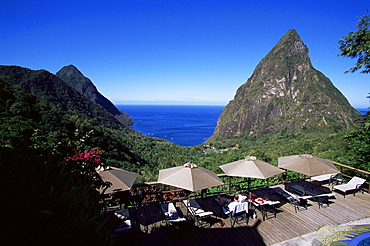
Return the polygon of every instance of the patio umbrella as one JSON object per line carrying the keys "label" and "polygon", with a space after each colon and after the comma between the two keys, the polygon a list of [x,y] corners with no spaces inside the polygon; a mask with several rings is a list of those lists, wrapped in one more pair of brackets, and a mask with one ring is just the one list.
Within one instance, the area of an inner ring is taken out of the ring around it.
{"label": "patio umbrella", "polygon": [[[102,178],[105,182],[109,181],[112,185],[103,192],[105,193],[112,193],[120,191],[130,190],[134,182],[139,174],[133,172],[125,171],[125,170],[113,167],[109,167],[105,169],[98,169],[97,171]],[[99,190],[102,191],[104,190]]]}
{"label": "patio umbrella", "polygon": [[[266,179],[272,177],[276,175],[284,172],[284,171],[266,162],[259,160],[254,156],[247,156],[243,159],[220,166],[224,173],[229,176],[244,177],[260,179]],[[248,189],[250,185],[250,179],[248,179]]]}
{"label": "patio umbrella", "polygon": [[297,155],[282,157],[278,157],[278,167],[289,170],[293,171],[309,176],[315,176],[324,174],[339,173],[340,172],[331,161],[313,156],[308,154],[300,154],[302,155]]}
{"label": "patio umbrella", "polygon": [[272,177],[276,175],[284,172],[284,171],[266,162],[259,160],[253,156],[248,156],[243,159],[220,166],[221,169],[229,176],[246,177],[250,178],[265,179]]}
{"label": "patio umbrella", "polygon": [[189,162],[181,166],[160,170],[159,171],[158,181],[156,182],[163,184],[180,188],[188,190],[193,192],[196,191],[217,186],[225,184],[218,178],[217,174],[207,169],[202,168],[190,162]]}

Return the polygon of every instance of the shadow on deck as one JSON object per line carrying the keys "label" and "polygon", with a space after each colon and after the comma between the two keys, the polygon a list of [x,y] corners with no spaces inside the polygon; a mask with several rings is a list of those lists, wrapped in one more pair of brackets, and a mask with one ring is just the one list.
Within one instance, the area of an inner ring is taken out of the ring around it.
{"label": "shadow on deck", "polygon": [[[211,226],[207,228],[199,227],[194,226],[192,223],[188,223],[178,228],[171,226],[162,225],[152,228],[149,234],[141,231],[133,231],[124,235],[120,235],[115,242],[115,245],[152,245],[150,246],[177,245],[181,246],[190,245],[266,245],[262,237],[259,232],[258,227],[262,222],[258,219],[253,226],[246,226],[233,228],[223,227],[225,228]],[[239,236],[244,235],[242,239]]]}
{"label": "shadow on deck", "polygon": [[[204,227],[196,227],[193,223],[189,222],[184,223],[180,226],[167,225],[161,216],[155,212],[150,212],[150,207],[145,206],[138,209],[130,209],[132,220],[141,221],[142,225],[136,224],[132,231],[118,234],[116,239],[113,245],[143,245],[147,246],[156,245],[239,245],[270,245],[285,241],[308,233],[314,232],[325,225],[337,225],[370,217],[370,194],[360,192],[353,195],[349,195],[344,198],[341,194],[335,192],[335,197],[331,198],[329,206],[321,207],[313,200],[308,200],[308,209],[303,209],[296,212],[294,208],[286,199],[276,192],[273,189],[289,188],[289,185],[294,185],[297,183],[292,183],[285,187],[281,186],[253,190],[253,194],[258,196],[280,201],[276,206],[276,217],[270,216],[263,222],[261,212],[257,210],[257,219],[252,221],[251,217],[247,226],[244,224],[236,224],[234,228],[230,228],[230,222],[227,216],[223,214],[220,205],[215,201],[215,197],[209,197],[197,200],[205,210],[213,211],[214,215],[212,220]],[[306,187],[315,189],[315,192],[331,192],[327,186],[320,187]],[[177,201],[177,206],[181,207],[181,203]],[[224,226],[220,223],[221,219],[224,223]]]}

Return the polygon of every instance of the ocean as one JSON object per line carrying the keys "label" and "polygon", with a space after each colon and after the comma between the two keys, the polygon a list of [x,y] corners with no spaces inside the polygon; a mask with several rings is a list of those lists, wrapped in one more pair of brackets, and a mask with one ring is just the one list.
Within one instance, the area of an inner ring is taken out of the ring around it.
{"label": "ocean", "polygon": [[164,139],[182,146],[193,146],[203,144],[207,138],[211,136],[216,126],[217,120],[222,110],[226,106],[180,105],[116,105],[116,107],[129,114],[133,118],[134,124],[132,128],[148,136],[160,138]]}
{"label": "ocean", "polygon": [[358,111],[363,115],[365,115],[369,110],[369,108],[356,108],[357,112]]}
{"label": "ocean", "polygon": [[[220,115],[222,110],[225,106],[180,105],[116,105],[116,107],[129,114],[133,118],[134,124],[132,128],[148,136],[160,138],[164,139],[182,146],[193,146],[203,144],[207,138],[211,136],[216,126],[217,120]],[[365,114],[370,109],[362,108],[357,109],[361,114]]]}

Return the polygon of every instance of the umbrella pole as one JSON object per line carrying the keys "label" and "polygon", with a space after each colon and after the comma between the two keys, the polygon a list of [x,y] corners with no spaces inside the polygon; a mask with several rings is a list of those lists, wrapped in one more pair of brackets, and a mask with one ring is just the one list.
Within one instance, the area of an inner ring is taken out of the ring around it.
{"label": "umbrella pole", "polygon": [[229,176],[229,190],[228,192],[230,195],[231,191],[231,176]]}
{"label": "umbrella pole", "polygon": [[281,179],[284,186],[286,182],[287,173],[287,170],[285,168],[285,172],[282,174]]}
{"label": "umbrella pole", "polygon": [[248,178],[248,187],[249,199],[253,198],[252,197],[252,194],[250,188],[250,178]]}

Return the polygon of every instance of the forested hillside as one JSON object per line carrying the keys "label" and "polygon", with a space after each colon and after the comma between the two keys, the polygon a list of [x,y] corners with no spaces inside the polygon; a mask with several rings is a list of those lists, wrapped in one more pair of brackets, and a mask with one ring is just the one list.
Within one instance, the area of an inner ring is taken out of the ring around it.
{"label": "forested hillside", "polygon": [[[277,133],[258,137],[254,136],[240,138],[232,137],[210,143],[214,148],[201,146],[189,147],[182,147],[161,139],[149,138],[128,127],[106,127],[111,124],[103,124],[90,117],[93,113],[85,115],[76,110],[66,110],[54,100],[49,101],[44,96],[47,92],[32,95],[16,84],[20,81],[29,87],[31,82],[40,85],[39,89],[53,77],[47,71],[38,71],[26,70],[26,74],[0,75],[0,167],[2,194],[0,213],[3,222],[6,226],[0,238],[5,245],[47,245],[54,241],[61,245],[99,244],[107,240],[108,235],[98,216],[102,208],[99,204],[99,194],[96,189],[105,185],[95,171],[97,165],[108,165],[120,167],[127,170],[139,173],[138,182],[157,180],[158,170],[183,164],[189,161],[221,174],[218,166],[243,158],[247,155],[256,155],[259,159],[275,164],[278,156],[304,153],[308,153],[345,164],[368,168],[368,127],[361,128],[344,139],[345,133],[338,133],[330,136],[308,131],[298,134],[293,134],[282,130]],[[69,105],[73,105],[73,97],[69,97]],[[361,141],[367,144],[358,148]]]}
{"label": "forested hillside", "polygon": [[8,78],[9,83],[20,86],[22,88],[27,92],[35,96],[40,99],[44,99],[53,104],[58,106],[62,110],[67,111],[76,111],[91,118],[104,125],[110,128],[123,130],[124,131],[130,131],[130,128],[126,127],[104,108],[88,99],[83,95],[59,78],[53,74],[45,70],[33,70],[16,66],[0,66],[0,74]]}
{"label": "forested hillside", "polygon": [[[75,111],[62,111],[58,105],[52,104],[45,100],[40,100],[20,88],[9,83],[9,77],[0,76],[0,166],[2,194],[0,213],[3,221],[7,226],[1,237],[2,241],[9,245],[46,245],[54,240],[58,241],[61,245],[65,245],[105,241],[107,234],[95,223],[102,208],[98,203],[100,194],[95,190],[103,185],[95,170],[96,164],[103,165],[115,165],[141,174],[138,181],[148,178],[150,181],[156,178],[154,173],[160,163],[164,167],[180,164],[188,160],[189,154],[188,149],[175,145],[164,140],[148,138],[130,128],[126,131],[107,128],[93,120]],[[91,159],[86,156],[91,153],[97,154],[96,159]],[[86,159],[75,158],[85,154]]]}
{"label": "forested hillside", "polygon": [[[76,67],[72,65],[68,65],[59,70],[55,75],[74,88],[83,95],[90,99],[92,101],[98,104],[104,108],[122,123],[129,126],[133,124],[132,118],[126,113],[116,108],[111,101],[110,101],[100,93],[90,79],[84,76]],[[121,96],[124,97],[124,95]]]}

